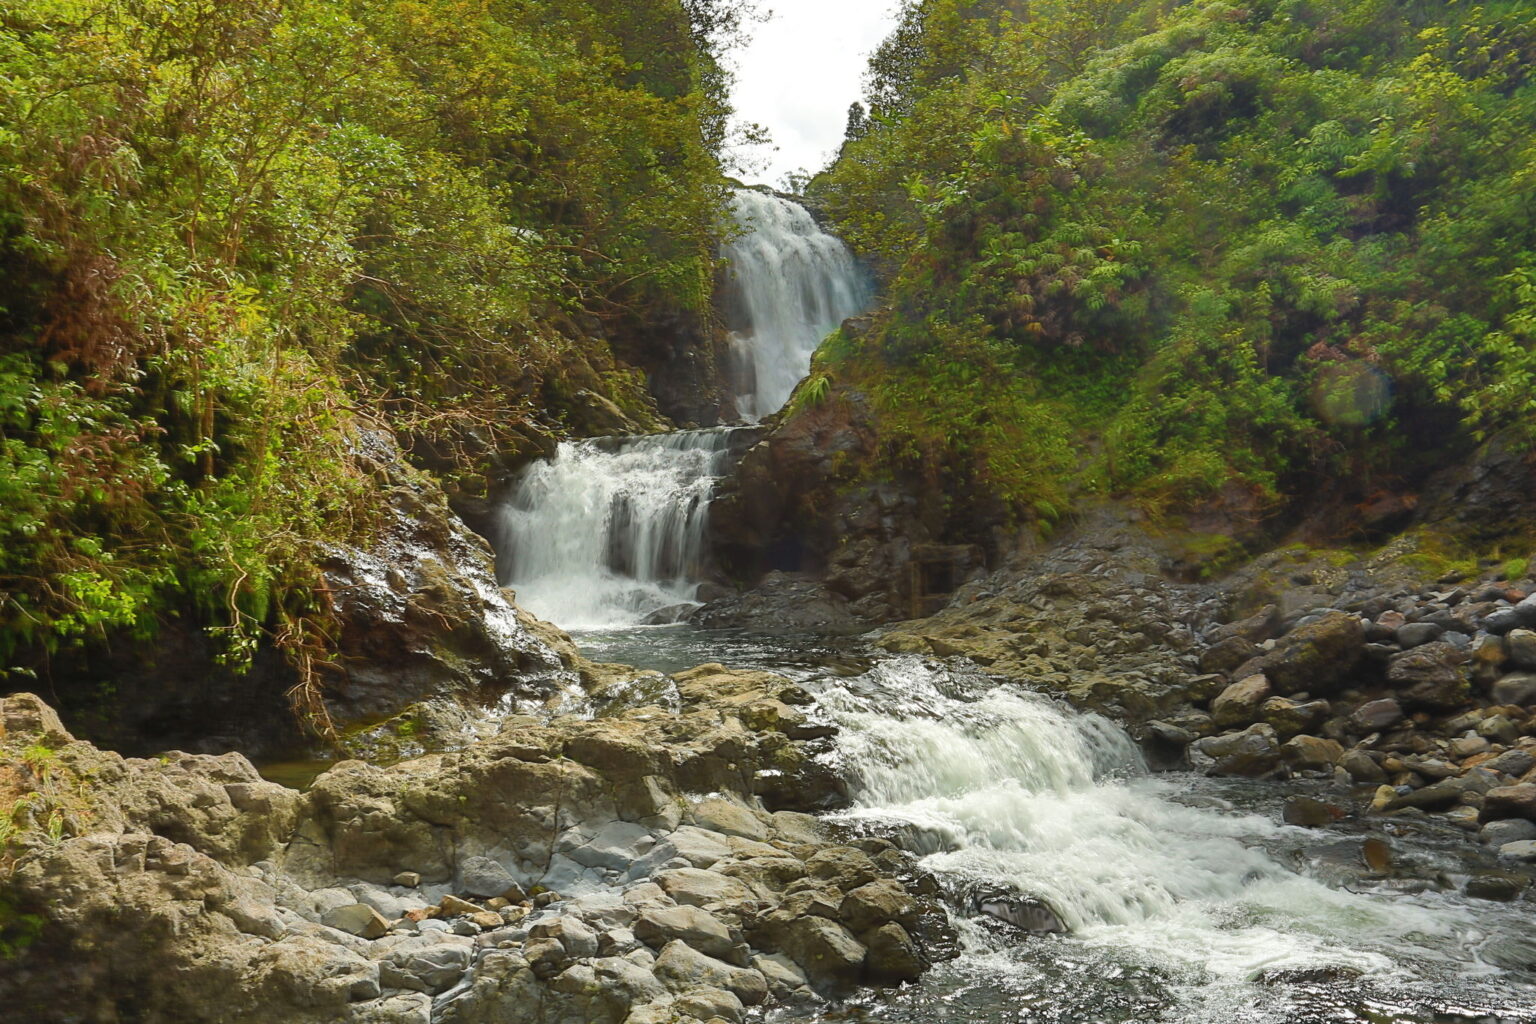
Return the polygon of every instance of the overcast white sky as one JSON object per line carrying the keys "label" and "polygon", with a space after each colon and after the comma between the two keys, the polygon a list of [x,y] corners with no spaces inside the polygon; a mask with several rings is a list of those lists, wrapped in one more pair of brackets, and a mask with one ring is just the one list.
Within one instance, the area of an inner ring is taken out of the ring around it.
{"label": "overcast white sky", "polygon": [[761,182],[778,186],[787,172],[800,169],[816,172],[828,161],[842,141],[849,104],[862,97],[861,83],[868,56],[891,29],[898,0],[762,0],[761,7],[774,11],[771,21],[754,25],[751,45],[736,54],[737,80],[734,98],[739,118],[767,126],[778,150],[756,153],[757,159],[768,158],[766,168],[743,168],[739,173],[750,183]]}

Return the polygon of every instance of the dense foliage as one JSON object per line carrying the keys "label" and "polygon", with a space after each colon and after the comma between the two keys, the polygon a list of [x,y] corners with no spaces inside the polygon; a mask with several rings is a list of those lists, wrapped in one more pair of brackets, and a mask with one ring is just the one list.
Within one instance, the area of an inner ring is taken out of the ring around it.
{"label": "dense foliage", "polygon": [[[867,115],[855,110],[840,159],[810,186],[846,238],[887,278],[889,309],[858,343],[824,353],[824,375],[872,391],[882,412],[889,468],[928,468],[959,488],[1007,494],[1023,519],[1086,487],[1132,494],[1157,511],[1219,501],[1263,517],[1307,494],[1362,503],[1377,489],[1407,487],[1497,430],[1517,430],[1527,447],[1536,436],[1536,25],[1530,3],[1421,0],[969,0],[908,0],[899,28],[871,60]],[[1001,458],[1002,431],[975,426],[997,417],[1017,423],[1030,444]],[[936,389],[922,402],[908,394],[910,377],[977,382]],[[1086,464],[1059,456],[1068,445],[1093,454]]]}
{"label": "dense foliage", "polygon": [[0,670],[32,651],[103,635],[152,630],[161,611],[190,605],[238,663],[265,633],[295,651],[324,647],[322,603],[314,596],[316,542],[366,530],[366,492],[349,439],[357,423],[382,420],[405,436],[443,443],[515,426],[524,415],[557,416],[571,366],[615,393],[636,385],[593,338],[610,325],[668,310],[707,311],[725,197],[718,162],[727,116],[718,46],[740,27],[736,5],[715,0],[19,0],[0,11],[0,587]]}

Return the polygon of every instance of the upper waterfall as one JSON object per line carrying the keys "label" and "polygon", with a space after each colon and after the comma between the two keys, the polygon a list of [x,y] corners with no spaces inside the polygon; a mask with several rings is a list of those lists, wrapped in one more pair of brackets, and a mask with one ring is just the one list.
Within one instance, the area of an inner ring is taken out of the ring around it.
{"label": "upper waterfall", "polygon": [[846,318],[864,311],[870,299],[870,288],[851,253],[839,239],[823,231],[803,207],[773,195],[743,188],[735,193],[731,206],[741,232],[723,247],[728,269],[723,302],[733,358],[729,376],[739,412],[753,422],[780,409],[806,373],[815,348]]}

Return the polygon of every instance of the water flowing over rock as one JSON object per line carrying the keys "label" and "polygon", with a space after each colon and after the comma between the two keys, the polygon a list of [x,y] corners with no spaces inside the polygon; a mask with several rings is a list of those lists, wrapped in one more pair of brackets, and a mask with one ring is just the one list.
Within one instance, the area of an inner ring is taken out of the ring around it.
{"label": "water flowing over rock", "polygon": [[845,319],[863,311],[871,297],[868,283],[844,243],[821,229],[803,207],[779,197],[752,190],[737,190],[733,199],[733,213],[743,232],[725,246],[724,255],[730,266],[723,298],[735,364],[731,373],[738,408],[748,419],[757,420],[779,410],[806,373],[814,350]]}
{"label": "water flowing over rock", "polygon": [[634,624],[667,609],[691,608],[705,566],[708,512],[715,485],[728,466],[735,438],[752,433],[726,427],[641,437],[593,439],[562,443],[554,459],[531,466],[500,510],[500,578],[518,591],[520,601],[536,614],[569,629]]}

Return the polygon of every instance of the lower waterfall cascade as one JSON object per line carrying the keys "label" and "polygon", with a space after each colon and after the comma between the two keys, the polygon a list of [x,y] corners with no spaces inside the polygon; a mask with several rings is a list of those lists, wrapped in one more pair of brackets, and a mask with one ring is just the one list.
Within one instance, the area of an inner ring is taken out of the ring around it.
{"label": "lower waterfall cascade", "polygon": [[[721,427],[659,435],[562,442],[553,458],[529,467],[497,511],[497,540],[500,582],[517,590],[520,602],[535,614],[576,631],[673,621],[693,604],[707,558],[708,509],[717,481],[729,468],[732,428]],[[744,418],[754,422],[779,409],[805,374],[816,347],[842,320],[863,310],[871,297],[864,277],[844,243],[822,231],[807,211],[789,200],[749,189],[739,189],[731,206],[740,232],[724,247],[729,273],[723,301],[730,326],[736,403]]]}

